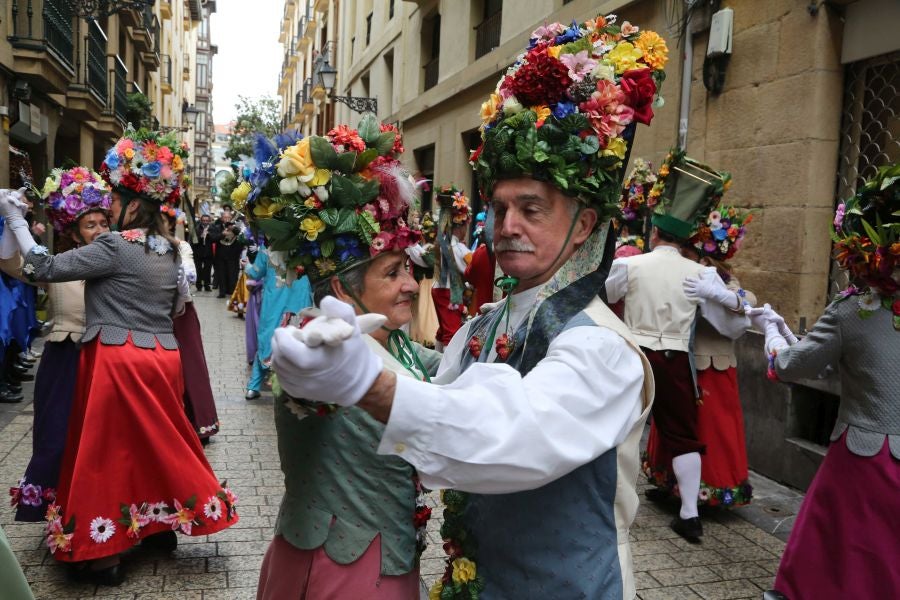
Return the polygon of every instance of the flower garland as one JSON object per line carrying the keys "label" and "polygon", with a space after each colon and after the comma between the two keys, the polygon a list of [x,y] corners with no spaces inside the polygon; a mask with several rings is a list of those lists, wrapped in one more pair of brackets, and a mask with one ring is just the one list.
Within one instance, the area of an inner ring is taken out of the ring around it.
{"label": "flower garland", "polygon": [[463,517],[468,501],[468,493],[450,489],[441,491],[440,498],[445,507],[443,512],[444,522],[439,533],[444,541],[443,548],[447,555],[445,571],[441,579],[435,582],[429,591],[429,600],[477,600],[485,585],[483,578],[477,571],[476,557],[477,544],[465,527]]}
{"label": "flower garland", "polygon": [[689,241],[701,256],[707,256],[720,261],[730,260],[740,248],[746,232],[746,227],[753,219],[753,213],[740,211],[734,207],[723,206],[711,212],[704,223],[700,223]]}
{"label": "flower garland", "polygon": [[900,331],[900,291],[894,292],[894,295],[883,295],[872,289],[860,289],[852,285],[837,295],[834,302],[840,302],[854,296],[858,297],[857,303],[858,307],[857,314],[862,319],[866,319],[873,316],[875,312],[882,309],[890,311],[892,316],[892,325],[895,330]]}
{"label": "flower garland", "polygon": [[110,189],[98,173],[81,166],[66,170],[59,168],[53,169],[45,181],[41,194],[47,205],[47,215],[55,230],[60,233],[75,222],[88,211],[98,209],[107,212],[111,202]]}
{"label": "flower garland", "polygon": [[649,124],[653,116],[652,106],[663,104],[657,90],[665,77],[664,67],[668,58],[668,49],[662,38],[653,31],[642,31],[627,21],[618,26],[614,14],[567,26],[561,23],[545,24],[533,32],[527,49],[507,71],[481,109],[482,144],[469,157],[484,194],[489,196],[496,180],[525,175],[551,183],[566,193],[596,208],[601,219],[619,214],[620,172],[633,137],[633,123]]}
{"label": "flower garland", "polygon": [[16,486],[9,488],[10,502],[10,507],[16,507],[20,504],[27,506],[39,507],[45,501],[52,504],[56,498],[56,489],[52,487],[43,487],[38,484],[28,483],[25,477],[22,477]]}
{"label": "flower garland", "polygon": [[652,164],[642,158],[634,158],[632,170],[623,186],[623,192],[620,204],[622,222],[627,229],[629,234],[636,235],[642,235],[644,228],[644,222],[656,204],[656,197],[651,197],[650,192],[658,179],[653,169]]}

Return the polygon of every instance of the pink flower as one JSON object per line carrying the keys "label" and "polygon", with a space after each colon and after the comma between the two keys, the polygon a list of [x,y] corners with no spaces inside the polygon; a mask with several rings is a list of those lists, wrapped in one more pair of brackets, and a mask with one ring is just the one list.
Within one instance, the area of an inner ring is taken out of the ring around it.
{"label": "pink flower", "polygon": [[537,42],[553,39],[565,31],[565,26],[561,23],[556,22],[540,26],[533,31],[530,38],[538,41]]}
{"label": "pink flower", "polygon": [[842,227],[842,224],[845,216],[846,206],[843,202],[838,205],[834,219],[833,223],[836,230],[840,231]]}
{"label": "pink flower", "polygon": [[393,249],[394,236],[393,234],[382,230],[373,240],[370,249],[371,256],[375,256],[382,252]]}
{"label": "pink flower", "polygon": [[588,100],[580,104],[581,110],[586,113],[596,132],[605,138],[619,136],[628,124],[633,121],[634,113],[633,109],[625,104],[627,98],[624,92],[614,83],[607,80],[600,80],[597,84],[597,89]]}
{"label": "pink flower", "polygon": [[175,498],[174,503],[175,512],[165,517],[164,522],[172,526],[172,530],[180,530],[187,535],[191,534],[193,523],[194,525],[195,515],[194,511],[184,506]]}
{"label": "pink flower", "polygon": [[156,159],[163,163],[170,164],[172,160],[173,156],[172,152],[168,147],[164,146],[160,146],[156,153]]}
{"label": "pink flower", "polygon": [[151,518],[146,512],[146,503],[139,508],[135,504],[131,504],[129,511],[130,522],[126,531],[127,537],[135,539],[139,537],[141,528],[147,525],[151,522]]}
{"label": "pink flower", "polygon": [[560,55],[559,59],[568,69],[568,75],[573,81],[580,82],[586,75],[590,74],[597,65],[597,61],[589,57],[587,50],[583,50],[575,54],[564,54]]}
{"label": "pink flower", "polygon": [[30,506],[41,506],[41,486],[30,484],[26,484],[22,489],[20,501],[22,504]]}
{"label": "pink flower", "polygon": [[624,21],[621,26],[621,30],[620,32],[622,36],[630,36],[635,34],[639,32],[639,28],[633,25],[628,21]]}
{"label": "pink flower", "polygon": [[71,540],[74,534],[72,533],[64,533],[61,521],[58,519],[49,524],[47,532],[47,543],[52,555],[58,551],[63,552],[71,551]]}

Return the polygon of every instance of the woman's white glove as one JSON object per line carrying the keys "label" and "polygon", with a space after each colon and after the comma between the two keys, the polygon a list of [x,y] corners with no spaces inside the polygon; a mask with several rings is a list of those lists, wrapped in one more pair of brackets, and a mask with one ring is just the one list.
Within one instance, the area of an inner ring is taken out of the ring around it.
{"label": "woman's white glove", "polygon": [[[719,277],[708,275],[706,271],[699,277],[686,277],[683,282],[683,289],[686,296],[690,299],[707,299],[721,304],[727,308],[733,310],[740,308],[740,303],[737,294],[727,288]],[[715,270],[711,268],[710,272],[715,275]]]}
{"label": "woman's white glove", "polygon": [[[322,318],[311,332],[316,334],[301,335],[302,329],[287,327],[276,329],[272,342],[272,368],[278,376],[279,384],[292,397],[347,406],[355,405],[370,388],[383,369],[383,361],[368,346],[362,337],[362,332],[353,307],[328,295],[321,303],[321,314],[306,326],[311,327],[317,319]],[[374,323],[373,318],[362,321],[368,328]],[[309,341],[312,346],[304,342],[305,337]],[[333,345],[325,340],[336,341]]]}
{"label": "woman's white glove", "polygon": [[407,247],[406,252],[413,263],[420,267],[428,267],[427,263],[424,258],[425,255],[431,252],[432,248],[431,244],[424,245],[416,244],[416,245]]}
{"label": "woman's white glove", "polygon": [[761,307],[746,307],[745,312],[750,319],[755,329],[765,333],[770,322],[774,323],[777,327],[779,334],[786,340],[789,345],[793,345],[799,341],[786,324],[782,316],[773,310],[770,305],[766,303]]}
{"label": "woman's white glove", "polygon": [[28,208],[24,198],[25,187],[18,190],[10,190],[4,189],[0,190],[0,216],[4,217],[5,223],[2,238],[0,242],[0,258],[7,259],[19,252],[24,256],[36,245],[24,216],[27,212]]}

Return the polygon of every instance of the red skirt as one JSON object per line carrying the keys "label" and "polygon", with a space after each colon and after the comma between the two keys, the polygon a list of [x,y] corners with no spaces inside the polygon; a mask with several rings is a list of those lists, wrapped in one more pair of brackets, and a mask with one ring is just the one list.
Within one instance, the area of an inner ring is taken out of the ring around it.
{"label": "red skirt", "polygon": [[178,350],[136,348],[130,337],[123,346],[102,345],[97,338],[83,346],[64,453],[56,502],[48,508],[48,544],[56,560],[83,561],[119,554],[150,534],[174,530],[190,535],[208,535],[237,523],[233,494],[220,485],[181,406],[184,387]]}
{"label": "red skirt", "polygon": [[[702,403],[697,410],[697,438],[707,447],[702,459],[701,484],[699,504],[737,506],[749,503],[752,496],[752,488],[749,483],[743,416],[738,391],[736,369],[730,368],[724,371],[708,368],[697,373],[702,396]],[[676,495],[678,491],[671,465],[672,454],[658,433],[655,424],[651,426],[643,468],[651,483]]]}
{"label": "red skirt", "polygon": [[453,309],[450,300],[450,289],[432,287],[431,292],[438,319],[439,328],[434,338],[439,342],[445,346],[449,344],[454,334],[459,330],[463,323],[464,319],[464,314],[462,304]]}

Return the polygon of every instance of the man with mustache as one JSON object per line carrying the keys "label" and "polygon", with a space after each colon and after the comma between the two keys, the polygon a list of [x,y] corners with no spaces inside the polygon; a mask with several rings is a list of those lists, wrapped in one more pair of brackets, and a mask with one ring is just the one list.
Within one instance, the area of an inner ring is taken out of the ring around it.
{"label": "man with mustache", "polygon": [[[633,335],[599,297],[614,248],[608,218],[614,213],[627,151],[634,134],[635,106],[651,114],[647,100],[616,92],[616,123],[591,108],[595,90],[620,84],[590,74],[615,45],[592,45],[589,40],[608,35],[611,18],[598,17],[580,26],[544,25],[534,32],[526,55],[507,71],[483,109],[483,142],[470,159],[495,213],[494,236],[497,262],[506,275],[498,283],[508,296],[488,313],[465,323],[447,347],[433,383],[397,378],[382,368],[364,345],[355,322],[339,337],[320,347],[307,347],[290,327],[277,330],[273,339],[273,365],[283,389],[291,395],[339,405],[357,405],[387,425],[378,452],[399,456],[415,466],[423,484],[430,488],[453,488],[442,495],[449,514],[443,531],[449,556],[447,573],[431,590],[433,596],[500,598],[587,598],[607,600],[635,597],[628,529],[636,513],[639,439],[653,396],[653,374]],[[562,64],[574,60],[569,52],[577,45],[590,60],[569,70],[580,85],[573,84]],[[648,77],[666,61],[636,62]],[[634,27],[620,41],[637,35]]]}

